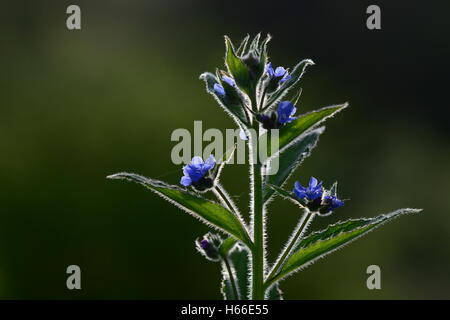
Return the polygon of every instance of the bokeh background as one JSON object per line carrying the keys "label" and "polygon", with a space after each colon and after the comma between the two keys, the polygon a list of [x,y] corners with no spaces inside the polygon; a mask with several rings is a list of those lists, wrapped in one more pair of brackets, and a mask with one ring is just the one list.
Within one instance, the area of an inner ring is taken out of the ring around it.
{"label": "bokeh background", "polygon": [[[208,228],[138,185],[104,179],[108,174],[129,170],[178,184],[182,167],[171,164],[171,132],[178,127],[193,130],[193,120],[203,120],[203,128],[234,128],[233,122],[220,110],[197,76],[223,65],[223,34],[229,34],[236,43],[248,33],[271,32],[270,57],[275,65],[292,66],[305,57],[316,61],[303,78],[300,112],[349,100],[351,107],[330,121],[318,147],[291,179],[306,183],[312,174],[329,185],[338,179],[340,196],[352,199],[334,216],[314,221],[312,230],[341,219],[386,213],[402,207],[425,208],[422,214],[400,218],[312,266],[281,284],[286,299],[450,299],[450,170],[448,84],[449,65],[448,24],[449,2],[375,1],[382,9],[382,31],[368,31],[365,26],[367,1],[175,1],[3,1],[0,20],[0,299],[221,299],[219,265],[204,260],[194,249],[194,239],[208,232]],[[277,199],[269,206],[269,259],[273,261],[300,215],[291,203]],[[235,197],[247,220],[248,182],[246,165],[227,166],[222,182]],[[82,31],[68,31],[65,23],[68,4],[79,4],[82,12]],[[366,268],[373,263],[382,267],[382,290],[370,291],[366,288]],[[66,289],[66,268],[75,263],[82,269],[82,291]]]}

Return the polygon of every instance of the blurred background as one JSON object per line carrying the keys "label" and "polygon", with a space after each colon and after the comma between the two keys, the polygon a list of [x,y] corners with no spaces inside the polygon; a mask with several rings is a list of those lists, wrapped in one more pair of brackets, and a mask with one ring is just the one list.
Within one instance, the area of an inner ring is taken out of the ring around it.
{"label": "blurred background", "polygon": [[[423,213],[398,219],[281,283],[286,299],[450,299],[450,135],[448,99],[449,44],[448,2],[375,1],[381,8],[382,30],[370,31],[366,27],[368,1],[175,1],[18,1],[3,1],[0,16],[0,270],[0,299],[221,299],[219,265],[204,260],[194,249],[194,239],[208,232],[208,228],[137,184],[106,180],[105,176],[120,171],[132,171],[178,185],[182,167],[171,164],[171,132],[177,128],[193,129],[193,120],[203,120],[203,128],[235,128],[233,122],[221,111],[198,78],[201,73],[223,66],[224,34],[230,35],[236,44],[247,34],[272,33],[269,54],[274,66],[291,67],[306,57],[317,62],[303,77],[300,113],[349,100],[350,108],[329,121],[318,147],[291,179],[306,183],[313,174],[328,186],[339,180],[339,196],[351,199],[336,215],[314,221],[311,230],[350,217],[373,216],[404,207],[424,208]],[[268,259],[273,261],[299,218],[299,212],[293,204],[277,199],[269,206]],[[222,180],[248,220],[248,169],[244,164],[226,167]],[[72,3],[81,6],[82,31],[69,31],[66,27],[66,7]],[[82,291],[66,289],[66,267],[74,263],[82,267]],[[366,286],[366,267],[373,264],[381,266],[382,289],[370,291]]]}

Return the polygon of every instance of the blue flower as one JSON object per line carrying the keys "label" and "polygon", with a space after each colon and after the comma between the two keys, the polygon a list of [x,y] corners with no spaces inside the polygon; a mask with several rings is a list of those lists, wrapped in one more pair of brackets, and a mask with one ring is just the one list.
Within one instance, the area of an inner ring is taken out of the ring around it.
{"label": "blue flower", "polygon": [[[215,84],[214,85],[214,91],[221,96],[225,96],[226,94],[224,87],[221,84],[217,83]],[[222,80],[232,87],[235,87],[236,85],[234,79],[225,75],[223,77],[222,75]]]}
{"label": "blue flower", "polygon": [[223,77],[222,75],[222,80],[226,82],[228,84],[233,87],[236,85],[234,79],[230,77],[224,75]]}
{"label": "blue flower", "polygon": [[181,179],[181,184],[186,187],[191,185],[193,183],[197,182],[206,175],[209,170],[213,168],[216,163],[216,161],[213,155],[209,155],[211,156],[204,162],[201,157],[197,156],[193,157],[191,163],[186,165],[183,169],[184,175]]}
{"label": "blue flower", "polygon": [[215,84],[214,85],[214,91],[218,94],[222,96],[225,96],[225,91],[222,85],[218,83],[217,83]]}
{"label": "blue flower", "polygon": [[248,138],[244,130],[241,129],[239,135],[241,140],[247,141],[248,139]]}
{"label": "blue flower", "polygon": [[283,101],[279,103],[277,111],[278,117],[278,121],[282,124],[290,123],[292,121],[298,118],[296,117],[291,117],[295,114],[296,110],[295,106],[289,101]]}
{"label": "blue flower", "polygon": [[274,70],[271,63],[269,62],[266,67],[267,72],[270,78],[274,79],[275,78],[280,78],[281,76],[280,82],[284,82],[290,79],[291,79],[291,77],[286,69],[280,66],[281,67],[278,67]]}
{"label": "blue flower", "polygon": [[322,190],[322,182],[318,183],[317,179],[313,177],[311,177],[308,188],[304,188],[298,181],[295,184],[294,192],[299,199],[303,199],[305,198],[312,201],[317,199],[322,196],[323,191]]}
{"label": "blue flower", "polygon": [[344,202],[341,200],[339,200],[336,196],[332,195],[326,195],[324,198],[325,203],[328,205],[328,210],[332,211],[342,206],[344,206]]}

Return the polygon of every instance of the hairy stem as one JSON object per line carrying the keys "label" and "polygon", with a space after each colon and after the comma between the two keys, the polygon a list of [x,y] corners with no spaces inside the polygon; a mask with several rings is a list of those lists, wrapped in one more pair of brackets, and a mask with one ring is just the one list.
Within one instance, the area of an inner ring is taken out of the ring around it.
{"label": "hairy stem", "polygon": [[252,287],[252,298],[255,300],[260,300],[264,299],[264,291],[263,287],[264,277],[264,235],[262,193],[262,189],[261,164],[253,164],[252,167],[254,183],[253,188],[253,221],[254,249],[252,255],[253,280]]}
{"label": "hairy stem", "polygon": [[267,90],[267,86],[266,85],[262,93],[259,106],[258,110],[261,111],[263,110],[263,106],[264,100]]}
{"label": "hairy stem", "polygon": [[305,216],[300,226],[288,245],[284,250],[283,254],[282,255],[279,259],[267,278],[267,280],[264,287],[267,288],[271,283],[270,279],[271,280],[282,266],[285,262],[286,258],[292,249],[292,248],[295,244],[302,234],[305,228],[313,218],[314,214],[307,209],[305,209],[306,211]]}
{"label": "hairy stem", "polygon": [[229,275],[230,280],[234,296],[235,296],[235,300],[238,300],[239,298],[238,292],[235,281],[230,264],[227,257],[222,257],[223,260],[226,267],[227,271]]}
{"label": "hairy stem", "polygon": [[[252,148],[249,148],[249,159],[251,159],[251,173],[253,182],[252,195],[252,211],[253,233],[253,241],[254,247],[252,251],[252,300],[264,300],[264,290],[263,286],[264,282],[264,221],[263,217],[262,178],[261,164],[258,159],[259,143],[259,133],[255,137],[250,137],[249,142]],[[256,132],[259,132],[259,123],[255,123],[254,127]]]}

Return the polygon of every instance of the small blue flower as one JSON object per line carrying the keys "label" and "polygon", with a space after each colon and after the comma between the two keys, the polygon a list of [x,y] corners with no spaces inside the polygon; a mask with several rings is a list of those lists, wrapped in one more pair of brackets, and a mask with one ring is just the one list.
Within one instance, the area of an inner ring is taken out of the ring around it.
{"label": "small blue flower", "polygon": [[345,205],[343,201],[338,199],[336,196],[332,195],[326,195],[324,198],[325,203],[328,204],[330,212],[331,211]]}
{"label": "small blue flower", "polygon": [[184,175],[181,179],[181,184],[186,187],[190,185],[194,182],[196,182],[203,178],[208,171],[213,168],[216,163],[216,161],[213,155],[210,155],[207,161],[204,162],[201,157],[197,156],[193,157],[191,163],[186,165],[183,169]]}
{"label": "small blue flower", "polygon": [[225,96],[225,91],[222,85],[218,83],[217,83],[215,84],[214,85],[214,91],[218,94],[222,96]]}
{"label": "small blue flower", "polygon": [[298,118],[296,117],[291,117],[295,114],[296,110],[295,106],[289,101],[283,101],[279,103],[277,111],[278,117],[278,121],[282,124],[290,123],[292,121]]}
{"label": "small blue flower", "polygon": [[241,140],[247,141],[248,139],[248,138],[244,130],[241,129],[239,135]]}
{"label": "small blue flower", "polygon": [[286,69],[280,66],[281,67],[278,67],[274,70],[271,63],[269,62],[266,67],[267,72],[270,78],[280,78],[281,76],[280,82],[284,82],[290,79],[291,77]]}
{"label": "small blue flower", "polygon": [[234,79],[225,75],[223,77],[222,75],[222,80],[226,82],[228,84],[233,87],[235,87],[236,84],[235,83]]}
{"label": "small blue flower", "polygon": [[294,192],[299,199],[303,199],[305,198],[312,201],[317,199],[322,196],[323,191],[322,190],[322,182],[318,183],[317,179],[313,177],[311,177],[308,188],[304,188],[298,181],[295,184]]}

